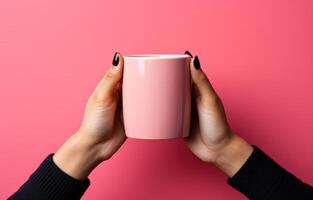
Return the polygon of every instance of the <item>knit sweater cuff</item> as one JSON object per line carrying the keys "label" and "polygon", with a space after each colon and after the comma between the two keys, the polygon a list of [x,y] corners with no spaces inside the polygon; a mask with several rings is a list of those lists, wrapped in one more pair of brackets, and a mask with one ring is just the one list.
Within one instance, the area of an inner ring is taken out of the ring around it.
{"label": "knit sweater cuff", "polygon": [[67,199],[80,199],[81,197],[87,189],[90,184],[89,179],[82,181],[76,179],[70,176],[64,172],[54,163],[52,158],[53,154],[50,154],[40,165],[34,173],[30,177],[26,183],[19,189],[25,191],[23,192],[30,191],[37,191],[30,195],[34,198],[31,199],[38,199],[34,195],[41,197],[45,197],[45,199],[56,199],[60,200]]}
{"label": "knit sweater cuff", "polygon": [[[236,189],[249,198],[257,196],[259,197],[263,196],[272,192],[271,190],[278,181],[283,173],[286,173],[286,171],[256,146],[253,146],[254,150],[248,159],[236,174],[232,177],[228,179],[227,183]],[[261,187],[255,187],[257,186],[263,186]]]}

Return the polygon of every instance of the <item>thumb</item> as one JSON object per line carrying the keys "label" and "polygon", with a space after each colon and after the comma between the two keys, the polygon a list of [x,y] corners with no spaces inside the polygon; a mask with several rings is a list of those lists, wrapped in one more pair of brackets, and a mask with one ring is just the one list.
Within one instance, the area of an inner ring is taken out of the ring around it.
{"label": "thumb", "polygon": [[192,81],[194,85],[196,90],[194,94],[195,94],[200,97],[200,101],[203,102],[211,104],[212,103],[216,103],[216,101],[218,98],[212,86],[203,70],[201,69],[201,65],[198,56],[196,56],[191,60],[190,65],[190,69]]}
{"label": "thumb", "polygon": [[103,102],[107,100],[108,104],[112,102],[116,96],[117,89],[118,91],[119,89],[119,84],[122,78],[123,74],[123,64],[124,64],[122,55],[120,53],[116,52],[114,55],[112,65],[108,71],[106,73],[102,79],[98,84],[94,92],[94,95],[96,99]]}

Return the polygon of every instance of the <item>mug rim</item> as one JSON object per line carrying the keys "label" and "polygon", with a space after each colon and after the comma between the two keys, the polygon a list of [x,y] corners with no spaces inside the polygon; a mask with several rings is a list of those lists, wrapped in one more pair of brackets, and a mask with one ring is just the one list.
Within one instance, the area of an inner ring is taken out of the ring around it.
{"label": "mug rim", "polygon": [[183,59],[190,58],[190,56],[186,54],[132,54],[130,55],[124,55],[123,58],[126,59],[144,60],[151,60],[168,59]]}

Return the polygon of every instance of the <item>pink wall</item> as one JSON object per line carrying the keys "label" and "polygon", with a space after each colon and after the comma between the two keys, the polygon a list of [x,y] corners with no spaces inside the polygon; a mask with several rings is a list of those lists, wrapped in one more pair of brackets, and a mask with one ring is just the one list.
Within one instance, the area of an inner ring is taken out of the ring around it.
{"label": "pink wall", "polygon": [[[0,146],[0,199],[4,199],[18,188],[38,165],[48,153],[53,152],[78,128],[87,97],[110,65],[113,53],[117,50],[125,54],[136,53],[182,53],[187,49],[199,55],[204,69],[224,101],[230,122],[234,130],[250,142],[259,146],[286,168],[308,183],[313,184],[313,122],[313,78],[313,2],[309,0],[295,1],[278,0],[274,1],[229,0],[215,1],[171,1],[167,0],[151,1],[142,0],[126,1],[29,0],[0,1],[0,131],[1,135]],[[149,141],[129,139],[114,157],[97,168],[90,177],[92,184],[83,199],[245,199],[241,195],[226,184],[226,176],[212,166],[203,163],[192,155],[181,140]]]}

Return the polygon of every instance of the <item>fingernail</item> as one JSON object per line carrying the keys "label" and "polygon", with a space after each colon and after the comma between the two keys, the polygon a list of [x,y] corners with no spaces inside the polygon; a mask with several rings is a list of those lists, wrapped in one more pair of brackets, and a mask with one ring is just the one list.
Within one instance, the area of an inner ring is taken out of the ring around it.
{"label": "fingernail", "polygon": [[191,57],[193,57],[191,53],[187,50],[186,50],[184,54],[186,54],[190,56]]}
{"label": "fingernail", "polygon": [[199,70],[201,67],[200,62],[198,56],[195,56],[193,63],[196,69]]}
{"label": "fingernail", "polygon": [[113,66],[117,66],[119,63],[119,54],[117,51],[114,55],[113,62],[112,61]]}

